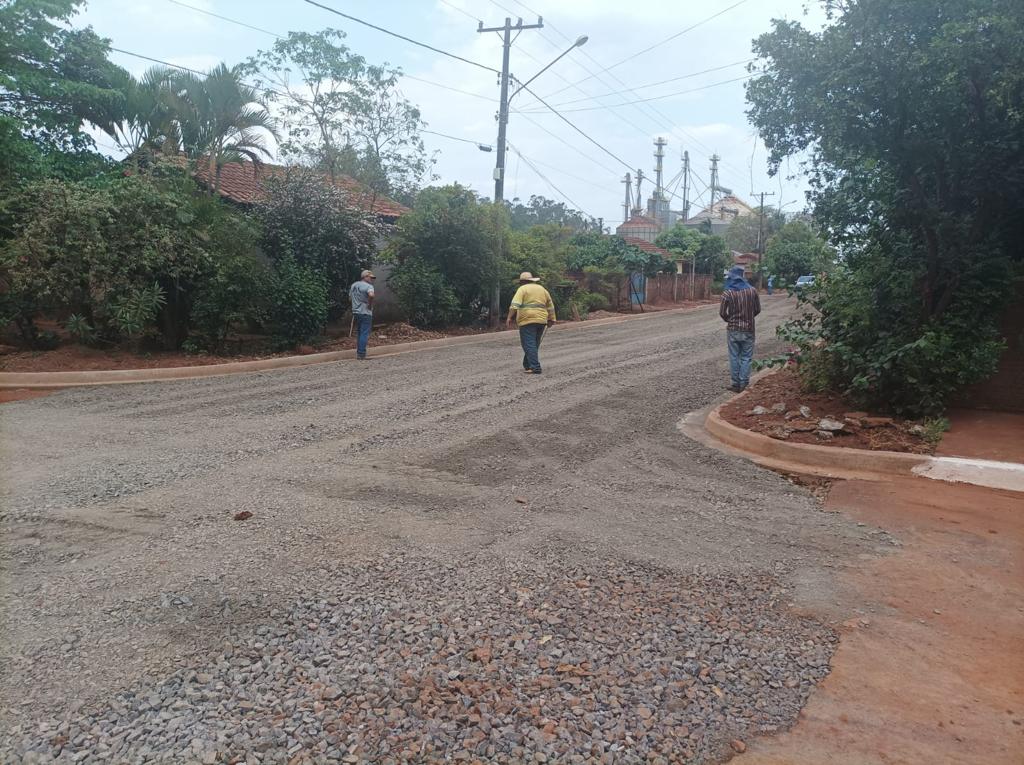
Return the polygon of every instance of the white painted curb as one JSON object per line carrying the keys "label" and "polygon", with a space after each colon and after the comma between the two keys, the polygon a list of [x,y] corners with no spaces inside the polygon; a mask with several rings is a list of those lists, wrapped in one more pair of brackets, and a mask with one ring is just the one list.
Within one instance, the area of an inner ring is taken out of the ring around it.
{"label": "white painted curb", "polygon": [[1024,492],[1024,464],[989,460],[952,457],[931,457],[924,463],[913,468],[912,473],[927,478],[956,483],[964,483],[1019,492]]}

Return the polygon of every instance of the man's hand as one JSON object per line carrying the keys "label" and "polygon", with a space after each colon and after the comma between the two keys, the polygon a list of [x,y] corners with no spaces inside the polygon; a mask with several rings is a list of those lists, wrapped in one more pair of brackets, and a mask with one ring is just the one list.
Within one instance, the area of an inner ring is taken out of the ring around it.
{"label": "man's hand", "polygon": [[549,319],[547,323],[547,325],[549,328],[555,325],[557,320],[553,319]]}

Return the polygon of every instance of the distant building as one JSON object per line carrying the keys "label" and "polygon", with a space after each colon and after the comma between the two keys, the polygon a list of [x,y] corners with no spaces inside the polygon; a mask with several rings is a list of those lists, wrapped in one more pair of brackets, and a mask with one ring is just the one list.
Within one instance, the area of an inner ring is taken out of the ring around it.
{"label": "distant building", "polygon": [[663,229],[662,225],[655,219],[641,214],[638,209],[634,209],[629,219],[616,228],[616,234],[624,239],[631,238],[653,243]]}
{"label": "distant building", "polygon": [[734,218],[755,215],[755,210],[734,195],[729,195],[715,201],[713,205],[706,207],[685,222],[686,226],[692,228],[705,228],[710,221],[711,234],[724,235]]}

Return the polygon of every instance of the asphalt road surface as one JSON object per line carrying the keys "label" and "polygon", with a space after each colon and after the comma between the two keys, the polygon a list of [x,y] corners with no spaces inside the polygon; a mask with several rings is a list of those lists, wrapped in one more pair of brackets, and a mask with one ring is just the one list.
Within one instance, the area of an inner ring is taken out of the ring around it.
{"label": "asphalt road surface", "polygon": [[[724,397],[728,378],[723,324],[714,307],[599,326],[559,327],[542,342],[543,376],[523,375],[517,338],[511,332],[448,348],[234,377],[74,390],[2,406],[3,624],[0,760],[144,762],[716,762],[728,757],[742,739],[788,726],[827,666],[836,637],[825,620],[797,616],[797,608],[831,601],[834,570],[881,549],[878,533],[822,511],[813,496],[779,476],[685,439],[675,427],[680,417]],[[768,303],[759,328],[765,349],[790,304],[779,297]]]}

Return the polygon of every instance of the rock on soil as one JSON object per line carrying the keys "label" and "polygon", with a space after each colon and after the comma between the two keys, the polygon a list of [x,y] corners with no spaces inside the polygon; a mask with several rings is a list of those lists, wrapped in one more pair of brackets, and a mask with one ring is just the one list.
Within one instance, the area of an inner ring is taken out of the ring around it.
{"label": "rock on soil", "polygon": [[625,565],[543,572],[513,567],[482,580],[461,568],[408,558],[391,558],[367,567],[339,568],[286,612],[272,611],[249,629],[234,628],[216,651],[182,660],[170,674],[134,686],[100,702],[5,732],[0,748],[3,762],[198,762],[223,763],[470,761],[501,762],[700,762],[717,760],[746,737],[789,725],[815,682],[826,674],[837,637],[829,628],[781,610],[779,583],[765,575],[680,575],[652,568]]}

